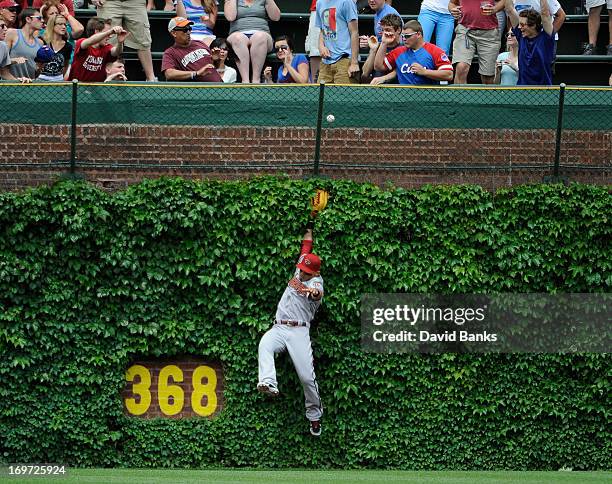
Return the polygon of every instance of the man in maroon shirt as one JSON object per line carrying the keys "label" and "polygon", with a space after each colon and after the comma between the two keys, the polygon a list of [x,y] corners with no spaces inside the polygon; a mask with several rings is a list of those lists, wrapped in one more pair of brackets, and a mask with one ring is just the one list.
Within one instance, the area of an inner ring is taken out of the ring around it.
{"label": "man in maroon shirt", "polygon": [[[115,61],[123,52],[123,43],[129,33],[119,26],[111,27],[110,21],[96,17],[92,17],[88,22],[86,28],[87,38],[77,40],[73,61],[70,70],[70,80],[77,79],[83,82],[104,82],[106,78],[105,65],[106,63]],[[117,35],[117,45],[113,47],[108,42],[113,35]]]}
{"label": "man in maroon shirt", "polygon": [[164,51],[161,69],[165,76],[167,81],[178,81],[223,82],[214,65],[210,49],[204,42],[192,40],[190,35],[192,22],[182,17],[175,17],[169,21],[168,29],[176,44]]}

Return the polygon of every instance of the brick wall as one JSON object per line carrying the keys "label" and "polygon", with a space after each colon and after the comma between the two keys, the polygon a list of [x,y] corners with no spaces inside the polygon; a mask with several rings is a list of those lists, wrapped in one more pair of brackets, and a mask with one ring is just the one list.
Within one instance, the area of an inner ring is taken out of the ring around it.
{"label": "brick wall", "polygon": [[[518,131],[514,130],[390,130],[354,128],[324,129],[321,146],[321,175],[407,187],[417,187],[425,183],[478,183],[489,189],[524,183],[540,182],[550,172],[554,157],[555,133],[551,130]],[[311,174],[316,130],[307,128],[267,128],[237,127],[125,126],[83,125],[77,129],[77,172],[90,181],[108,189],[120,188],[143,179],[165,175],[191,178],[236,179],[271,173],[284,173],[299,179]],[[10,190],[52,182],[68,170],[67,160],[70,156],[70,132],[66,126],[1,125],[0,130],[0,189]],[[564,131],[561,153],[562,175],[570,180],[604,184],[612,183],[612,132]]]}

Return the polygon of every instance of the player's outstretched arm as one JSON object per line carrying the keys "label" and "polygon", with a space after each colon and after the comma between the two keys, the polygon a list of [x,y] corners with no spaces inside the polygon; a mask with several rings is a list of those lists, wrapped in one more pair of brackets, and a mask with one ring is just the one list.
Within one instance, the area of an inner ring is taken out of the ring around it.
{"label": "player's outstretched arm", "polygon": [[300,255],[303,255],[308,254],[312,252],[313,242],[313,237],[312,230],[311,228],[307,228],[302,240]]}

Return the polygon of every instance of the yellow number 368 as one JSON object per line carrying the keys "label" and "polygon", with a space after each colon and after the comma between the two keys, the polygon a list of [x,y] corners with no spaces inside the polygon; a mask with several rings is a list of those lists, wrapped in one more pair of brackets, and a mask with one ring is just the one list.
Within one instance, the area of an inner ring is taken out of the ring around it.
{"label": "yellow number 368", "polygon": [[217,409],[217,375],[214,369],[208,366],[197,366],[193,371],[190,382],[184,382],[184,371],[178,365],[167,365],[161,368],[157,377],[157,385],[152,386],[151,369],[139,364],[135,364],[128,369],[125,376],[127,382],[131,383],[131,387],[127,393],[133,395],[125,398],[125,407],[129,414],[137,416],[153,413],[151,406],[152,401],[157,401],[161,414],[168,416],[174,416],[185,410],[185,400],[189,401],[192,412],[197,415],[206,417],[214,414]]}

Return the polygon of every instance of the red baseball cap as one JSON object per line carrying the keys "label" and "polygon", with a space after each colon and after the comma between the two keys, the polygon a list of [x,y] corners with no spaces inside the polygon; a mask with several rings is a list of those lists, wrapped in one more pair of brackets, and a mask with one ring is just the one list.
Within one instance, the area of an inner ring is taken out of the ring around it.
{"label": "red baseball cap", "polygon": [[321,264],[321,260],[317,255],[313,254],[306,254],[301,256],[296,266],[299,269],[309,274],[318,275],[320,270]]}
{"label": "red baseball cap", "polygon": [[16,7],[20,6],[13,0],[4,0],[0,1],[0,9],[3,8],[7,8]]}

